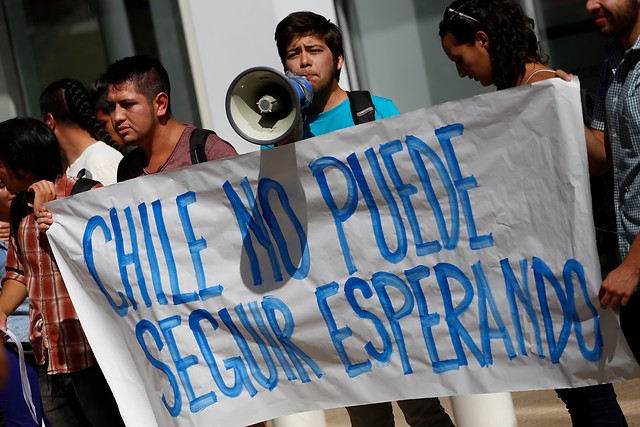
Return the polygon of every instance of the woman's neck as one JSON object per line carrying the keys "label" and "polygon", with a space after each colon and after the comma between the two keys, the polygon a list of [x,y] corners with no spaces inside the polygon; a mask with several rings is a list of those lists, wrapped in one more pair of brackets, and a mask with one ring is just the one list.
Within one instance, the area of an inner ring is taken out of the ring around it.
{"label": "woman's neck", "polygon": [[[515,86],[521,86],[532,82],[532,78],[535,73],[541,70],[552,70],[539,62],[533,62],[525,64],[525,71],[521,77],[518,80]],[[550,76],[545,76],[542,80],[552,77]]]}
{"label": "woman's neck", "polygon": [[520,86],[524,85],[531,76],[533,74],[540,64],[537,62],[531,62],[533,63],[528,63],[525,65],[525,69],[524,73],[520,76],[516,84],[516,86]]}

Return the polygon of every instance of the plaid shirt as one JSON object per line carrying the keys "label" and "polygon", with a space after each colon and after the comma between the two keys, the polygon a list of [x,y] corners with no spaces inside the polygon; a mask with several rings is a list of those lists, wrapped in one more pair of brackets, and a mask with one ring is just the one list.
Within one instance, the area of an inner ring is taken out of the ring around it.
{"label": "plaid shirt", "polygon": [[640,232],[640,93],[638,89],[640,85],[640,37],[631,49],[625,52],[621,44],[613,39],[609,47],[609,52],[601,73],[591,127],[608,133],[608,140],[611,147],[614,171],[614,202],[616,210],[616,222],[620,255],[625,258],[635,238]]}
{"label": "plaid shirt", "polygon": [[[45,234],[38,232],[33,212],[21,220],[17,237],[20,248],[19,254],[12,238],[9,248],[6,266],[7,271],[3,280],[13,279],[26,285],[30,299],[30,340],[33,346],[37,363],[42,365],[46,362],[45,354],[49,354],[47,372],[51,374],[76,372],[87,368],[97,363],[79,321]],[[55,182],[57,198],[63,198],[69,195],[76,179],[61,175]]]}

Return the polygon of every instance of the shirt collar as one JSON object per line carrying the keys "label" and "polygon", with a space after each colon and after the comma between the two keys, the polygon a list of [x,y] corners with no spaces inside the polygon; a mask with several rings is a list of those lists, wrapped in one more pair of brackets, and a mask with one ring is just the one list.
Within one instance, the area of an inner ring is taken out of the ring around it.
{"label": "shirt collar", "polygon": [[606,49],[608,53],[606,60],[607,63],[612,70],[617,69],[618,65],[621,63],[625,53],[623,46],[617,38],[613,38],[608,41],[606,45]]}

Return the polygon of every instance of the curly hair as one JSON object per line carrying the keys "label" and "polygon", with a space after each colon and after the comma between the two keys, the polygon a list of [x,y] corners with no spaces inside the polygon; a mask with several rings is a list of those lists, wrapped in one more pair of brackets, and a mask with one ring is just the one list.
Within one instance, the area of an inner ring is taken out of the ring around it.
{"label": "curly hair", "polygon": [[[282,64],[286,67],[286,59],[287,49],[294,38],[312,35],[316,36],[324,42],[332,53],[334,64],[337,68],[338,57],[344,57],[343,37],[339,27],[323,16],[309,11],[294,12],[290,14],[277,24],[275,32],[275,39],[278,51]],[[337,70],[336,78],[339,82],[340,70]]]}
{"label": "curly hair", "polygon": [[119,149],[118,145],[102,127],[99,122],[95,114],[92,101],[86,88],[79,81],[69,78],[64,78],[54,82],[45,88],[40,97],[40,111],[43,118],[48,114],[51,114],[57,122],[69,125],[74,124],[87,131],[91,136],[97,140],[101,140],[114,148]]}
{"label": "curly hair", "polygon": [[477,31],[484,31],[490,39],[487,48],[491,61],[493,81],[498,89],[514,87],[525,72],[526,63],[537,62],[544,64],[549,60],[542,52],[541,46],[537,39],[534,29],[534,21],[526,15],[519,4],[511,0],[455,0],[445,11],[443,18],[439,25],[439,34],[442,39],[446,34],[450,34],[455,38],[456,44],[473,44]]}

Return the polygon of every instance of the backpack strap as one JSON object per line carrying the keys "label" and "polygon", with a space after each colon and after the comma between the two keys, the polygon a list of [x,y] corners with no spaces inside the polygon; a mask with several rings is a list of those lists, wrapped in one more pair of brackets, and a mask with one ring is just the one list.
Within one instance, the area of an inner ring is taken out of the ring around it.
{"label": "backpack strap", "polygon": [[214,131],[207,129],[197,128],[193,130],[190,136],[190,150],[191,160],[192,164],[198,164],[207,161],[205,149],[207,137],[212,134],[216,135]]}
{"label": "backpack strap", "polygon": [[122,182],[143,175],[146,162],[146,156],[143,149],[140,147],[136,147],[126,153],[118,164],[117,173],[117,182]]}
{"label": "backpack strap", "polygon": [[356,125],[363,123],[370,122],[375,120],[375,108],[369,91],[364,90],[360,91],[347,91],[348,99],[349,97],[351,111],[353,120]]}
{"label": "backpack strap", "polygon": [[74,184],[70,193],[72,195],[80,193],[89,190],[95,186],[95,185],[100,184],[99,182],[91,179],[87,178],[80,177]]}

